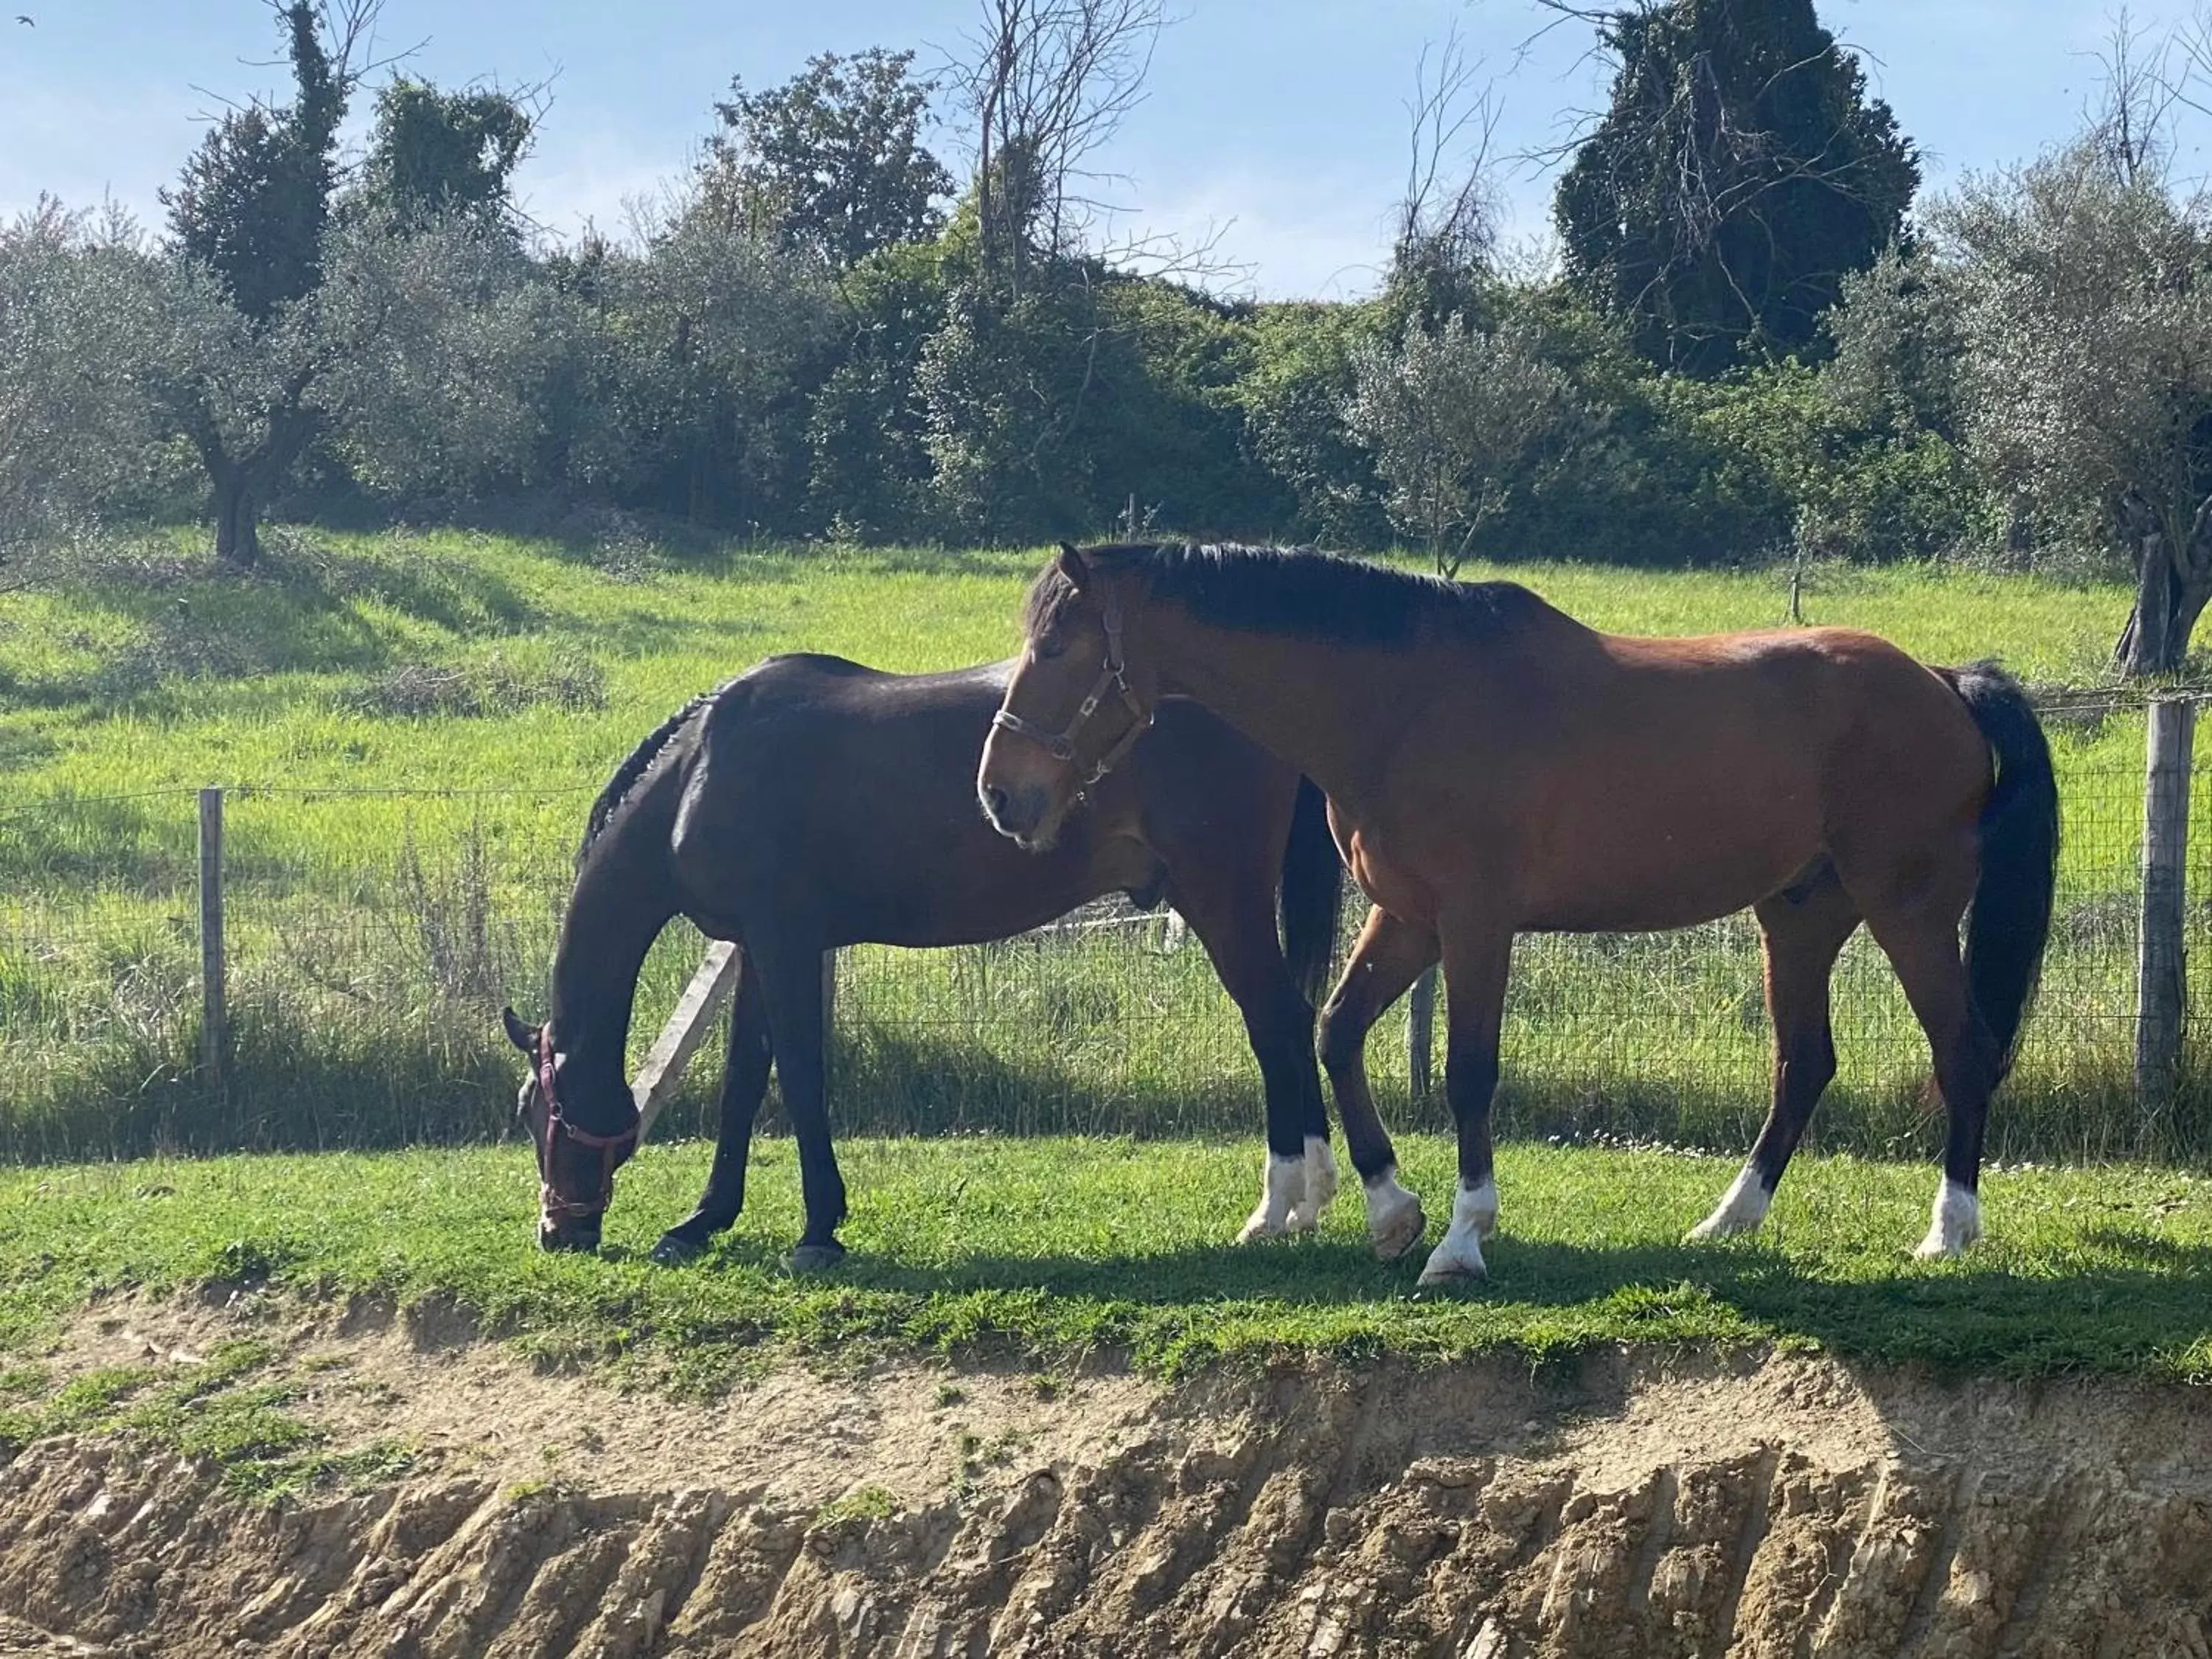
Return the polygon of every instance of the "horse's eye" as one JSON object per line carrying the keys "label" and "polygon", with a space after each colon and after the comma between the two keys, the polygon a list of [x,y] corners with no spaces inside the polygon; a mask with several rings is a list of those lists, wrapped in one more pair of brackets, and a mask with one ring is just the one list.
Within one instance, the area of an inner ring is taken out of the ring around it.
{"label": "horse's eye", "polygon": [[1040,635],[1035,642],[1034,649],[1036,656],[1041,659],[1056,659],[1063,653],[1066,647],[1064,638],[1056,631]]}

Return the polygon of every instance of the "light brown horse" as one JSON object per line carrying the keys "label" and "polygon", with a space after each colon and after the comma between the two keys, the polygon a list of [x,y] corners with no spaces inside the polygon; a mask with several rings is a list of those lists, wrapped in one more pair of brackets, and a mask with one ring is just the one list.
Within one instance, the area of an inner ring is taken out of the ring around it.
{"label": "light brown horse", "polygon": [[1455,584],[1328,556],[1231,548],[1114,546],[1061,552],[1030,589],[1024,647],[981,762],[978,790],[994,825],[1026,843],[1048,839],[1084,776],[1164,695],[1191,695],[1323,787],[1338,847],[1375,908],[1322,1018],[1322,1050],[1364,1182],[1378,1250],[1407,1248],[1420,1234],[1419,1204],[1397,1184],[1387,1137],[1354,1133],[1374,1115],[1361,1050],[1376,1018],[1439,957],[1449,992],[1446,1087],[1457,1131],[1459,1180],[1449,1228],[1421,1274],[1425,1285],[1478,1277],[1498,1210],[1489,1121],[1511,942],[1522,931],[1656,930],[1692,925],[1751,906],[1762,928],[1775,1055],[1771,1109],[1744,1170],[1695,1237],[1755,1228],[1835,1066],[1828,1007],[1832,963],[1862,921],[1889,958],[1928,1036],[1949,1121],[1943,1176],[1920,1255],[1956,1255],[1980,1234],[1978,1175],[1989,1097],[2008,1066],[2048,935],[2058,836],[2056,785],[2042,730],[2018,685],[1993,666],[1926,668],[1875,635],[1832,628],[1661,640],[1599,634],[1512,583]]}

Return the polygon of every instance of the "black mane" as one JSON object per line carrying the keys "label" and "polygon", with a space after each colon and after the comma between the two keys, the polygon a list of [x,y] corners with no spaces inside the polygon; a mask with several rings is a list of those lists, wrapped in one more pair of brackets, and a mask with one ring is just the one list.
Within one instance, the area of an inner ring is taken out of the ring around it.
{"label": "black mane", "polygon": [[580,864],[639,781],[675,735],[696,714],[725,692],[733,681],[696,696],[652,732],[621,764],[592,804],[575,860]]}
{"label": "black mane", "polygon": [[[1085,556],[1103,573],[1141,568],[1148,576],[1151,594],[1178,604],[1196,620],[1217,626],[1356,644],[1396,645],[1425,626],[1484,634],[1501,633],[1533,621],[1549,609],[1535,593],[1516,583],[1498,581],[1465,583],[1401,571],[1364,561],[1306,550],[1189,544],[1116,544],[1087,550]],[[1066,589],[1050,570],[1032,589],[1024,623],[1033,633]]]}

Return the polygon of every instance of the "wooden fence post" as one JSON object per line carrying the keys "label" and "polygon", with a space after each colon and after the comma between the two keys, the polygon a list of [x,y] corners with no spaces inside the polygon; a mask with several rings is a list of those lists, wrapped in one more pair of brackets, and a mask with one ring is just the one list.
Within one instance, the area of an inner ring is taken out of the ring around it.
{"label": "wooden fence post", "polygon": [[2184,936],[2188,818],[2193,767],[2194,701],[2185,698],[2157,698],[2149,704],[2142,861],[2142,903],[2138,953],[2136,1081],[2140,1107],[2148,1114],[2160,1109],[2172,1094],[2180,1054],[2185,1000]]}
{"label": "wooden fence post", "polygon": [[1418,977],[1410,992],[1408,1005],[1407,1054],[1411,1095],[1415,1100],[1424,1099],[1430,1094],[1432,1084],[1433,1029],[1438,968],[1432,964]]}
{"label": "wooden fence post", "polygon": [[671,1018],[648,1052],[632,1085],[641,1141],[654,1118],[678,1086],[689,1061],[711,1025],[720,1004],[737,981],[740,959],[737,945],[725,941],[712,942]]}
{"label": "wooden fence post", "polygon": [[[711,942],[702,960],[632,1082],[633,1098],[639,1117],[639,1137],[642,1141],[656,1116],[678,1088],[689,1063],[738,980],[742,959],[737,945],[726,941]],[[834,1026],[836,952],[833,950],[822,953],[822,983],[825,1079]]]}
{"label": "wooden fence post", "polygon": [[224,1085],[227,1052],[226,964],[223,919],[223,863],[222,854],[224,789],[211,786],[198,792],[198,878],[199,925],[203,991],[201,1063],[204,1076],[218,1089]]}

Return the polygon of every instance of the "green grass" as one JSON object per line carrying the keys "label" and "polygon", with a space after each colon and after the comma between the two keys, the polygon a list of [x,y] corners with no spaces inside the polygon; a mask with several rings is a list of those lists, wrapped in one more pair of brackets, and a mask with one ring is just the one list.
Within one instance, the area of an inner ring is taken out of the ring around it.
{"label": "green grass", "polygon": [[[1809,1346],[1855,1360],[2024,1377],[2087,1371],[2212,1382],[2212,1184],[2161,1167],[1992,1170],[1983,1185],[1990,1238],[1962,1263],[1915,1263],[1935,1170],[1842,1158],[1801,1158],[1759,1238],[1691,1248],[1679,1241],[1727,1185],[1733,1162],[1671,1154],[1508,1146],[1500,1156],[1504,1229],[1490,1251],[1492,1281],[1462,1295],[1416,1296],[1419,1258],[1379,1265],[1368,1254],[1356,1191],[1338,1204],[1318,1237],[1239,1249],[1225,1243],[1255,1196],[1255,1152],[1194,1141],[972,1140],[848,1142],[842,1159],[856,1203],[844,1235],[853,1258],[834,1275],[796,1279],[781,1264],[799,1226],[794,1162],[784,1142],[760,1147],[747,1216],[700,1266],[670,1271],[644,1259],[659,1231],[687,1212],[707,1164],[699,1144],[650,1148],[623,1176],[600,1257],[547,1256],[534,1247],[532,1170],[520,1148],[69,1167],[0,1174],[0,1351],[35,1362],[65,1316],[100,1296],[255,1282],[316,1299],[363,1296],[459,1310],[546,1363],[596,1367],[631,1383],[712,1393],[783,1353],[835,1365],[917,1349],[1056,1367],[1118,1357],[1158,1375],[1290,1354],[1433,1358],[1502,1352],[1540,1364],[1613,1343]],[[1403,1145],[1407,1177],[1440,1211],[1451,1188],[1449,1146],[1422,1136]],[[140,1378],[71,1384],[93,1397],[80,1411],[112,1413]]]}
{"label": "green grass", "polygon": [[[776,650],[825,649],[907,671],[963,664],[1007,653],[1036,553],[725,549],[671,556],[458,532],[361,536],[285,532],[268,574],[239,580],[173,538],[53,592],[0,598],[0,1157],[49,1159],[153,1149],[394,1145],[494,1133],[511,1098],[512,1063],[494,1018],[502,1000],[537,1011],[585,806],[615,763],[676,704]],[[846,1127],[1223,1133],[1257,1121],[1254,1066],[1200,957],[1095,944],[1083,951],[854,955],[837,1116]],[[1509,1120],[1524,1131],[1650,1134],[1729,1145],[1762,1098],[1766,1063],[1754,950],[1741,927],[1638,944],[1533,942],[1520,953],[1508,1051]],[[2012,1152],[2212,1152],[2204,1096],[2146,1128],[2125,1109],[2142,719],[2124,713],[2055,731],[2069,820],[2059,943],[1997,1143]],[[1810,620],[1871,627],[1935,661],[1999,653],[2032,679],[2095,679],[2128,605],[2124,590],[1911,568],[1814,571],[1804,602]],[[1784,572],[1659,573],[1536,565],[1466,573],[1515,575],[1598,626],[1677,633],[1777,623],[1787,605]],[[1921,1048],[1886,972],[1875,962],[1844,975],[1844,1079],[1823,1124],[1834,1143],[1893,1152],[1918,1145]],[[193,787],[233,786],[226,829],[234,1083],[218,1094],[198,1079]],[[696,960],[696,939],[677,927],[647,965],[635,1039],[641,1052]],[[1395,1020],[1374,1043],[1387,1101],[1406,1118]],[[671,1121],[702,1122],[714,1068],[702,1064]]]}
{"label": "green grass", "polygon": [[50,1390],[31,1368],[18,1368],[8,1403],[0,1405],[0,1457],[33,1441],[58,1434],[111,1434],[220,1465],[227,1489],[244,1496],[271,1502],[319,1487],[369,1484],[398,1477],[412,1460],[407,1450],[388,1439],[337,1453],[325,1449],[326,1432],[284,1409],[296,1401],[298,1389],[290,1381],[267,1374],[273,1355],[266,1343],[244,1339],[224,1342],[204,1359],[91,1370]]}
{"label": "green grass", "polygon": [[[365,537],[317,532],[284,554],[270,576],[240,580],[182,550],[158,567],[159,580],[88,581],[58,592],[0,596],[0,744],[23,799],[203,786],[450,787],[596,786],[637,738],[684,698],[775,651],[823,650],[912,672],[1004,656],[1016,647],[1018,596],[1042,561],[1039,553],[830,550],[730,550],[610,573],[563,544],[457,532]],[[2125,589],[1911,567],[1817,572],[1805,602],[1809,621],[1875,629],[1930,661],[1959,661],[1998,653],[2026,678],[2080,682],[2100,678],[2129,604]],[[1466,570],[1467,577],[1512,576],[1593,625],[1624,631],[1680,633],[1776,625],[1784,617],[1787,578],[1781,573],[1669,573],[1542,564]],[[375,690],[398,669],[450,665],[507,693],[480,697],[490,714],[410,718],[380,713]],[[382,830],[354,814],[352,833],[310,815],[291,830],[320,846],[371,843]],[[605,708],[578,711],[579,684],[603,689]]]}

